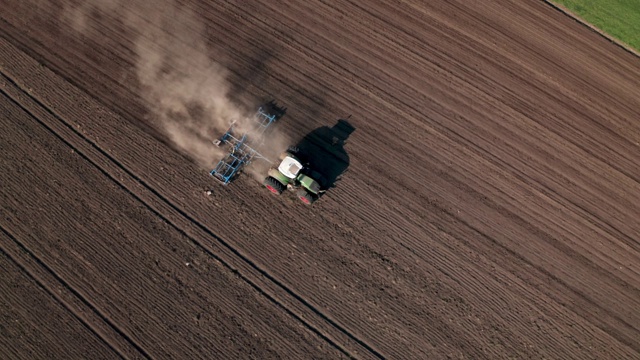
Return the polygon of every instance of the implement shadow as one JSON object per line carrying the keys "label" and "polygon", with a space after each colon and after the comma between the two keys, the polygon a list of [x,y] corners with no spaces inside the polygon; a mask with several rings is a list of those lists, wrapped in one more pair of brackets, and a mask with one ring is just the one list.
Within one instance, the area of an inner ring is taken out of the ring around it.
{"label": "implement shadow", "polygon": [[304,138],[296,144],[297,152],[297,156],[312,169],[317,172],[322,176],[320,183],[322,190],[327,190],[336,186],[336,184],[348,170],[350,159],[344,147],[349,136],[355,131],[355,127],[349,123],[346,119],[339,119],[333,127],[325,126],[316,129],[304,136]]}
{"label": "implement shadow", "polygon": [[277,121],[278,120],[286,114],[287,110],[287,108],[283,106],[277,104],[277,102],[273,99],[269,99],[268,101],[262,102],[261,106],[265,112],[271,115],[275,116],[275,120]]}

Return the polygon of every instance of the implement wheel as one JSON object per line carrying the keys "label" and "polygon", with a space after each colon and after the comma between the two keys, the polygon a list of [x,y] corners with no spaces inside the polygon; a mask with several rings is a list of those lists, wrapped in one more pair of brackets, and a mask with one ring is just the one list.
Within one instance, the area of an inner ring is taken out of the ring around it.
{"label": "implement wheel", "polygon": [[297,193],[297,197],[304,203],[307,205],[310,205],[317,199],[316,195],[313,194],[304,189],[300,189]]}
{"label": "implement wheel", "polygon": [[284,185],[283,185],[273,177],[270,176],[264,179],[263,185],[271,192],[276,195],[280,195],[283,191],[284,189]]}

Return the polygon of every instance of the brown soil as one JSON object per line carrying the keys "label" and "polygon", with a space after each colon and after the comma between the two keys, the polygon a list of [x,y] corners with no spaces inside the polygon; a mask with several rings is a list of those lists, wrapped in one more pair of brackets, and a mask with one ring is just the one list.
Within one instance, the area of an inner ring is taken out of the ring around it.
{"label": "brown soil", "polygon": [[[569,358],[628,359],[640,357],[640,65],[640,59],[541,1],[400,1],[378,2],[322,1],[240,1],[166,0],[151,7],[140,1],[77,2],[0,0],[0,35],[1,183],[0,282],[0,359],[103,358],[366,358],[423,359]],[[305,206],[289,196],[274,197],[247,172],[227,186],[221,186],[166,133],[161,120],[168,105],[158,95],[202,97],[223,87],[207,75],[218,65],[228,71],[229,97],[236,103],[254,106],[271,97],[288,110],[275,126],[286,143],[297,143],[310,133],[321,134],[345,116],[355,129],[342,144],[320,143],[327,156],[344,175],[313,207]],[[157,73],[181,76],[145,84],[156,53],[171,54],[178,60]]]}

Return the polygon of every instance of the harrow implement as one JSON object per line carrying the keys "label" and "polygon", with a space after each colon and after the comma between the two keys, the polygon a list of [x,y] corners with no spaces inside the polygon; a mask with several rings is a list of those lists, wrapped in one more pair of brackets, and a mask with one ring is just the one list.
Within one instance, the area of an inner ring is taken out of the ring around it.
{"label": "harrow implement", "polygon": [[230,149],[229,152],[224,158],[219,161],[217,165],[210,173],[215,178],[220,181],[225,185],[229,183],[241,171],[243,167],[248,165],[255,159],[262,159],[271,162],[256,150],[256,147],[262,145],[265,133],[268,127],[277,120],[276,115],[269,113],[261,106],[251,120],[250,126],[250,130],[244,132],[239,136],[233,135],[237,125],[233,123],[223,136],[214,142],[215,145],[220,146],[228,145]]}

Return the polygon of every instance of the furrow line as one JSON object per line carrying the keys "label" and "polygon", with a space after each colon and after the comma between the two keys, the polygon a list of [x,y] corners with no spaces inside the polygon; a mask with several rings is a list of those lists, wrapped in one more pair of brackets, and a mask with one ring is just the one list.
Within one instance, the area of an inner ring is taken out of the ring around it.
{"label": "furrow line", "polygon": [[[403,104],[415,114],[419,114],[419,111],[413,106],[401,100],[388,92],[384,91],[378,86],[369,82],[360,76],[352,72],[341,65],[335,63],[328,58],[316,52],[312,55],[299,44],[294,45],[295,41],[289,44],[298,51],[312,59],[327,66],[330,70],[338,73],[345,72],[353,78],[359,79],[371,87],[377,89],[378,92],[387,95],[385,96],[393,99],[395,103]],[[494,164],[503,164],[512,170],[516,171],[515,167],[507,166],[505,162],[498,159],[490,155],[481,149],[479,149],[477,145],[470,142],[465,136],[450,129],[447,130],[454,133],[460,140],[466,143],[479,154],[485,154],[486,157],[493,158]],[[538,190],[546,194],[551,190],[531,178],[531,180],[537,184]],[[576,204],[572,201],[568,199],[564,199],[571,205],[573,205],[574,210],[580,209],[583,214],[584,214],[585,209]],[[558,277],[539,267],[537,268],[550,276],[554,279],[560,281]],[[583,298],[581,291],[573,287],[567,287]],[[517,254],[517,258],[522,258],[522,255],[516,253],[512,250],[508,249],[513,256]],[[588,301],[597,307],[602,308],[602,307],[596,304],[592,299],[588,299]],[[609,233],[610,229],[605,226],[600,228],[608,233]],[[466,226],[477,231],[472,225],[467,223]],[[618,317],[617,319],[628,326],[630,325]],[[400,112],[404,112],[399,107],[391,105],[394,107]],[[417,121],[410,117],[406,117],[412,121]],[[359,83],[353,83],[357,86],[362,87]],[[421,126],[426,126],[422,123],[417,123]],[[317,36],[322,37],[324,35],[317,34]],[[367,93],[367,88],[363,88]],[[290,20],[295,22],[294,18]],[[506,249],[504,245],[500,246]],[[568,285],[564,282],[562,282],[566,286]],[[496,238],[491,241],[495,242]],[[557,197],[555,200],[558,201]]]}
{"label": "furrow line", "polygon": [[[138,103],[144,105],[147,109],[152,108],[154,104],[141,97],[129,87],[122,84],[110,77],[109,73],[102,67],[82,57],[78,57],[73,54],[66,54],[62,56],[54,53],[56,60],[55,62],[46,57],[44,47],[37,39],[31,38],[26,39],[24,34],[16,34],[17,30],[10,33],[5,28],[15,29],[15,27],[4,19],[0,18],[0,36],[24,53],[44,65],[55,74],[77,88],[89,95],[94,101],[126,118],[136,118],[136,113],[117,102],[109,102],[99,95],[99,91],[84,83],[75,76],[64,72],[63,68],[77,68],[81,63],[84,67],[92,69],[92,73],[102,75],[102,80],[107,79],[113,83],[112,87],[119,89],[130,97],[135,98]],[[153,136],[159,141],[165,143],[166,139],[159,135],[158,131],[148,124],[142,121],[132,121],[133,125]],[[246,60],[240,49],[235,47],[231,41],[227,47],[235,56],[235,61],[246,68],[251,70],[251,62]],[[117,53],[111,53],[110,57],[116,57],[127,66],[134,67],[135,63]],[[315,101],[313,95],[305,92],[300,87],[291,90],[310,101]],[[265,77],[274,82],[286,85],[285,80],[265,72]],[[227,70],[240,80],[250,80],[240,72],[232,69]],[[254,88],[264,93],[269,93],[268,88],[259,84],[251,84]],[[191,50],[197,50],[188,44],[183,44]],[[176,70],[168,63],[167,68]],[[146,21],[149,25],[154,26],[151,22]],[[296,69],[287,65],[292,71]],[[109,14],[102,14],[108,17]]]}
{"label": "furrow line", "polygon": [[[17,84],[12,78],[0,71],[3,77],[26,97],[44,116],[52,119],[47,121],[36,115],[14,97],[2,90],[12,100],[46,129],[94,166],[103,174],[146,207],[153,213],[186,237],[196,246],[229,269],[258,292],[263,295],[297,321],[348,357],[355,358],[355,354],[368,354],[376,358],[385,358],[381,353],[324,313],[295,291],[276,278],[227,241],[215,234],[212,230],[168,199],[94,142],[78,131],[55,112]],[[204,241],[198,239],[214,239],[214,250],[207,246]],[[355,351],[346,349],[344,343],[359,349]],[[78,140],[84,145],[74,145]],[[115,174],[108,169],[115,169]],[[127,187],[125,180],[131,184]],[[146,195],[138,195],[142,191]]]}
{"label": "furrow line", "polygon": [[[314,60],[324,64],[330,69],[338,73],[343,72],[349,74],[351,78],[360,79],[366,86],[356,83],[353,85],[363,88],[366,92],[370,92],[383,101],[383,96],[391,99],[396,104],[402,104],[411,111],[404,111],[398,106],[390,105],[400,113],[404,113],[411,112],[413,116],[408,116],[405,118],[421,127],[428,128],[453,141],[455,138],[473,148],[476,153],[485,159],[489,159],[493,158],[496,163],[506,163],[499,160],[494,156],[471,141],[460,132],[451,127],[448,127],[438,123],[438,129],[427,125],[426,123],[418,121],[420,112],[415,106],[384,90],[377,85],[370,82],[341,65],[333,62],[326,57],[316,52],[315,55],[311,55],[300,46],[295,46],[291,44],[292,47]],[[564,198],[577,212],[582,214],[587,220],[597,223],[599,228],[611,236],[616,237],[616,235],[624,239],[625,243],[632,245],[637,243],[629,235],[619,230],[608,221],[587,211],[573,200],[568,198]],[[551,189],[539,181],[531,179],[543,192],[545,188]],[[619,172],[634,180],[634,178],[624,171]],[[375,88],[375,92],[368,91],[368,88]],[[578,147],[584,150],[583,146],[573,143]],[[317,36],[324,37],[323,35],[317,33]],[[342,46],[336,43],[336,46],[341,47]],[[297,21],[291,18],[291,21]]]}
{"label": "furrow line", "polygon": [[[0,252],[5,254],[29,277],[34,281],[92,333],[101,340],[122,359],[140,358],[153,359],[150,355],[138,344],[115,324],[76,288],[70,284],[44,261],[33,252],[21,241],[2,225],[0,225],[0,231],[14,243],[5,243],[4,237],[0,236]],[[57,293],[53,288],[58,284],[66,291]],[[91,324],[102,323],[106,326],[97,328]],[[125,341],[113,341],[118,338]],[[63,297],[74,297],[70,300]],[[33,262],[33,266],[26,265]]]}

